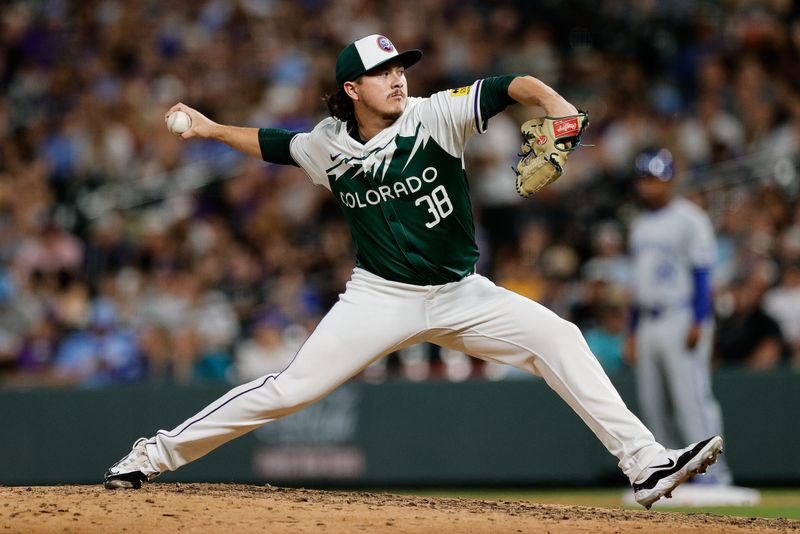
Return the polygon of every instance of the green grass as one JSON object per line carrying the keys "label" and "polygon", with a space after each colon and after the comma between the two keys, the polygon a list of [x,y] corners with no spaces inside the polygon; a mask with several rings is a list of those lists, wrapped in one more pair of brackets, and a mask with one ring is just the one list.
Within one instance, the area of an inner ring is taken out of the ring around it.
{"label": "green grass", "polygon": [[[559,504],[613,508],[622,508],[622,489],[556,489],[552,490],[496,489],[398,489],[386,491],[395,494],[425,496],[457,497],[487,500],[521,500],[549,504]],[[769,518],[784,518],[800,520],[800,489],[761,489],[761,503],[757,506],[729,507],[657,508],[658,511],[693,513],[711,513],[721,515]]]}

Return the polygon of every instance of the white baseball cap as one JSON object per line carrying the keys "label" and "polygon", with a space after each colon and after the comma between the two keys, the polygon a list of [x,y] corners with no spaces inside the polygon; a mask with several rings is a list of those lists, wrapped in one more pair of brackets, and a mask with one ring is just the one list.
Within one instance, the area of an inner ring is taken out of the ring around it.
{"label": "white baseball cap", "polygon": [[338,56],[336,64],[336,80],[339,87],[343,86],[345,82],[354,80],[371,70],[389,61],[397,59],[407,68],[418,62],[422,56],[422,52],[416,48],[399,53],[390,40],[382,35],[374,34],[362,38],[346,46]]}

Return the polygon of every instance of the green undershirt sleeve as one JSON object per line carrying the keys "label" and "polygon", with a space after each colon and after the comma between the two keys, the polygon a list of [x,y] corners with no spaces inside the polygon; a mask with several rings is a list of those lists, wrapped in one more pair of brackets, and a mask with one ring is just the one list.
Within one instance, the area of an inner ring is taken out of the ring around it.
{"label": "green undershirt sleeve", "polygon": [[299,166],[291,156],[290,147],[291,140],[297,133],[285,129],[267,128],[260,128],[258,134],[259,144],[263,160],[275,164]]}
{"label": "green undershirt sleeve", "polygon": [[482,82],[480,94],[480,108],[481,118],[485,126],[486,122],[495,115],[503,111],[508,106],[517,102],[509,96],[508,91],[509,86],[514,79],[525,75],[521,74],[510,74],[507,75],[485,78]]}

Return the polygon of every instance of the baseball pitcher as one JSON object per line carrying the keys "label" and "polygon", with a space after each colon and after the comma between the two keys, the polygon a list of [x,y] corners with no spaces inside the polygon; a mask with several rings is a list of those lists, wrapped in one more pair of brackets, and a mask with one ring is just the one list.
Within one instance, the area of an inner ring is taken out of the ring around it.
{"label": "baseball pitcher", "polygon": [[218,140],[240,151],[276,164],[301,166],[313,183],[331,191],[349,226],[356,251],[356,266],[344,292],[285,369],[237,387],[176,427],[137,441],[131,451],[105,474],[106,488],[137,488],[164,471],[175,470],[243,434],[314,403],[374,361],[411,344],[430,342],[490,361],[501,362],[540,376],[571,406],[618,461],[633,486],[637,501],[648,507],[694,473],[705,471],[721,451],[722,439],[716,435],[678,450],[665,449],[626,407],[575,326],[535,302],[500,287],[474,271],[478,254],[463,155],[470,136],[484,132],[491,118],[514,102],[542,107],[549,116],[525,123],[516,188],[525,197],[559,177],[569,153],[577,147],[588,118],[541,81],[531,76],[511,75],[480,79],[470,85],[416,98],[407,95],[406,70],[422,58],[420,50],[397,51],[388,37],[371,34],[344,47],[336,61],[337,92],[327,100],[331,116],[306,133],[219,125],[182,103],[167,112],[183,111],[191,117],[191,127],[182,134],[183,139],[198,137]]}

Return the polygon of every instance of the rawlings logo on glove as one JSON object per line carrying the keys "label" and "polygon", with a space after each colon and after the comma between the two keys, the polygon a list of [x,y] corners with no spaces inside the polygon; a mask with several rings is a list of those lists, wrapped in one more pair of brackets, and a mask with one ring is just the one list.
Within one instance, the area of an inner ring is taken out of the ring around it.
{"label": "rawlings logo on glove", "polygon": [[553,121],[553,128],[556,138],[560,138],[570,134],[579,130],[577,117],[569,117]]}
{"label": "rawlings logo on glove", "polygon": [[587,112],[580,112],[576,115],[563,117],[546,117],[527,121],[521,127],[523,142],[521,148],[520,160],[515,170],[517,175],[516,184],[517,192],[524,197],[529,197],[561,176],[569,153],[579,147],[581,135],[589,123]]}

